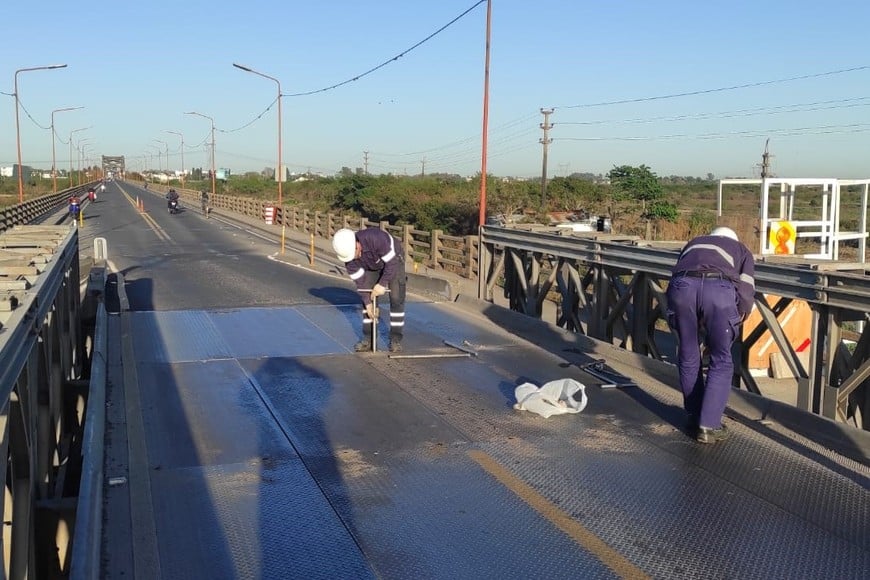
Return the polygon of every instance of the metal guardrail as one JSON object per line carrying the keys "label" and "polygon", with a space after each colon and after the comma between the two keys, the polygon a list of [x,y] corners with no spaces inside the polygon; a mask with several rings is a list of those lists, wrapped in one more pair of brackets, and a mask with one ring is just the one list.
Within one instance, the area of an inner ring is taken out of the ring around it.
{"label": "metal guardrail", "polygon": [[68,560],[78,486],[77,471],[83,419],[78,406],[87,394],[80,381],[86,366],[85,336],[82,329],[79,275],[78,233],[73,226],[18,226],[0,234],[0,288],[10,307],[0,337],[0,446],[8,460],[0,461],[0,476],[6,484],[7,501],[3,509],[4,533],[4,564],[9,578],[52,577],[65,569]]}
{"label": "metal guardrail", "polygon": [[30,224],[36,219],[53,210],[66,205],[71,195],[83,196],[93,183],[88,183],[55,193],[49,194],[8,207],[0,209],[0,233],[18,225]]}
{"label": "metal guardrail", "polygon": [[106,409],[107,364],[107,314],[104,304],[100,303],[97,310],[92,356],[91,374],[89,384],[84,432],[81,446],[82,452],[82,471],[79,490],[79,499],[76,512],[69,578],[73,580],[86,580],[100,577],[100,565],[104,472],[103,468]]}

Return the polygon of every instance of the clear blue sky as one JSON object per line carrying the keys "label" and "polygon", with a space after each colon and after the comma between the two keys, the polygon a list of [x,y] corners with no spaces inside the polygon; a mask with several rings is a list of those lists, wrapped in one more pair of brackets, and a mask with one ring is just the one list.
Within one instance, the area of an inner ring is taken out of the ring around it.
{"label": "clear blue sky", "polygon": [[[15,3],[6,8],[0,50],[0,166],[10,166],[16,161],[14,72],[20,68],[66,63],[67,69],[19,73],[22,157],[25,165],[51,166],[50,111],[82,105],[85,109],[55,114],[56,133],[66,142],[72,129],[91,126],[72,140],[86,139],[88,156],[126,155],[129,168],[158,164],[157,149],[168,143],[170,167],[181,168],[181,142],[172,130],[184,134],[185,167],[207,166],[208,119],[183,114],[194,110],[215,119],[217,164],[238,173],[277,165],[277,84],[231,67],[234,61],[279,79],[282,86],[284,163],[293,171],[337,172],[342,166],[361,167],[367,150],[370,172],[419,173],[444,172],[472,175],[480,170],[486,2],[480,4],[433,38],[377,71],[332,90],[300,96],[354,78],[412,47],[475,5],[477,0],[292,2],[175,0],[70,2],[53,0]],[[576,0],[493,0],[488,171],[497,175],[541,175],[541,107],[553,107],[549,175],[577,172],[605,173],[615,165],[647,165],[659,175],[753,176],[769,136],[773,173],[786,177],[870,178],[870,50],[867,38],[870,2],[748,1],[581,2]],[[57,166],[68,166],[68,145],[57,142]]]}

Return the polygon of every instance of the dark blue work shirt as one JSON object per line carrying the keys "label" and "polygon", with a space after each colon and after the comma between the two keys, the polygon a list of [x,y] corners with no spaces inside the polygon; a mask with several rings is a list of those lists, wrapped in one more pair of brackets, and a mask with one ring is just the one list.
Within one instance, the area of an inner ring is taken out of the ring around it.
{"label": "dark blue work shirt", "polygon": [[755,290],[754,273],[754,257],[745,245],[738,241],[725,236],[704,235],[690,240],[683,249],[673,269],[673,276],[689,273],[707,272],[718,273],[734,283],[738,296],[738,312],[742,315],[748,315],[751,311],[754,301]]}
{"label": "dark blue work shirt", "polygon": [[[361,247],[361,255],[345,264],[349,276],[355,283],[358,289],[369,289],[364,287],[366,271],[372,271],[381,273],[376,283],[387,287],[396,276],[402,255],[401,243],[387,232],[378,228],[368,228],[356,232],[355,236]],[[367,293],[360,293],[364,304],[368,304],[371,296]]]}

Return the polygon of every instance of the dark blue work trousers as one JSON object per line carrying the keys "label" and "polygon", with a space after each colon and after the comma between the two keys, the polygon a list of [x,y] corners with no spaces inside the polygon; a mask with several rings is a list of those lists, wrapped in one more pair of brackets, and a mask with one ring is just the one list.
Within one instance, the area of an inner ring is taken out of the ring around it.
{"label": "dark blue work trousers", "polygon": [[[696,277],[678,274],[671,279],[667,290],[668,308],[668,321],[678,338],[678,366],[680,385],[684,398],[684,407],[688,414],[696,419],[702,427],[719,428],[730,392],[733,372],[731,348],[742,321],[737,309],[737,297],[735,285],[728,279]],[[710,359],[706,382],[702,370],[702,341],[708,350]]]}
{"label": "dark blue work trousers", "polygon": [[[390,340],[402,340],[404,328],[405,308],[407,277],[404,264],[404,258],[399,256],[398,268],[394,279],[389,283],[390,319]],[[378,282],[381,275],[381,271],[365,270],[363,281],[364,288],[371,288]],[[363,337],[370,340],[372,333],[372,321],[363,310]]]}

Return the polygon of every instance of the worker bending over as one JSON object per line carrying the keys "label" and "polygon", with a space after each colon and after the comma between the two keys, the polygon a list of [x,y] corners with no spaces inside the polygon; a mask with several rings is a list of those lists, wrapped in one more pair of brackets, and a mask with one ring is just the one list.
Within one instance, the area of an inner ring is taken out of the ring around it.
{"label": "worker bending over", "polygon": [[390,291],[390,319],[389,348],[390,352],[401,352],[404,324],[404,310],[406,290],[406,276],[403,253],[401,243],[386,231],[376,228],[368,228],[356,232],[345,228],[337,231],[333,237],[333,247],[338,259],[344,263],[349,276],[354,282],[359,290],[370,290],[370,292],[360,292],[363,305],[363,339],[354,346],[354,350],[358,352],[370,350],[372,345],[372,333],[374,318],[378,315],[373,306],[373,299]]}

